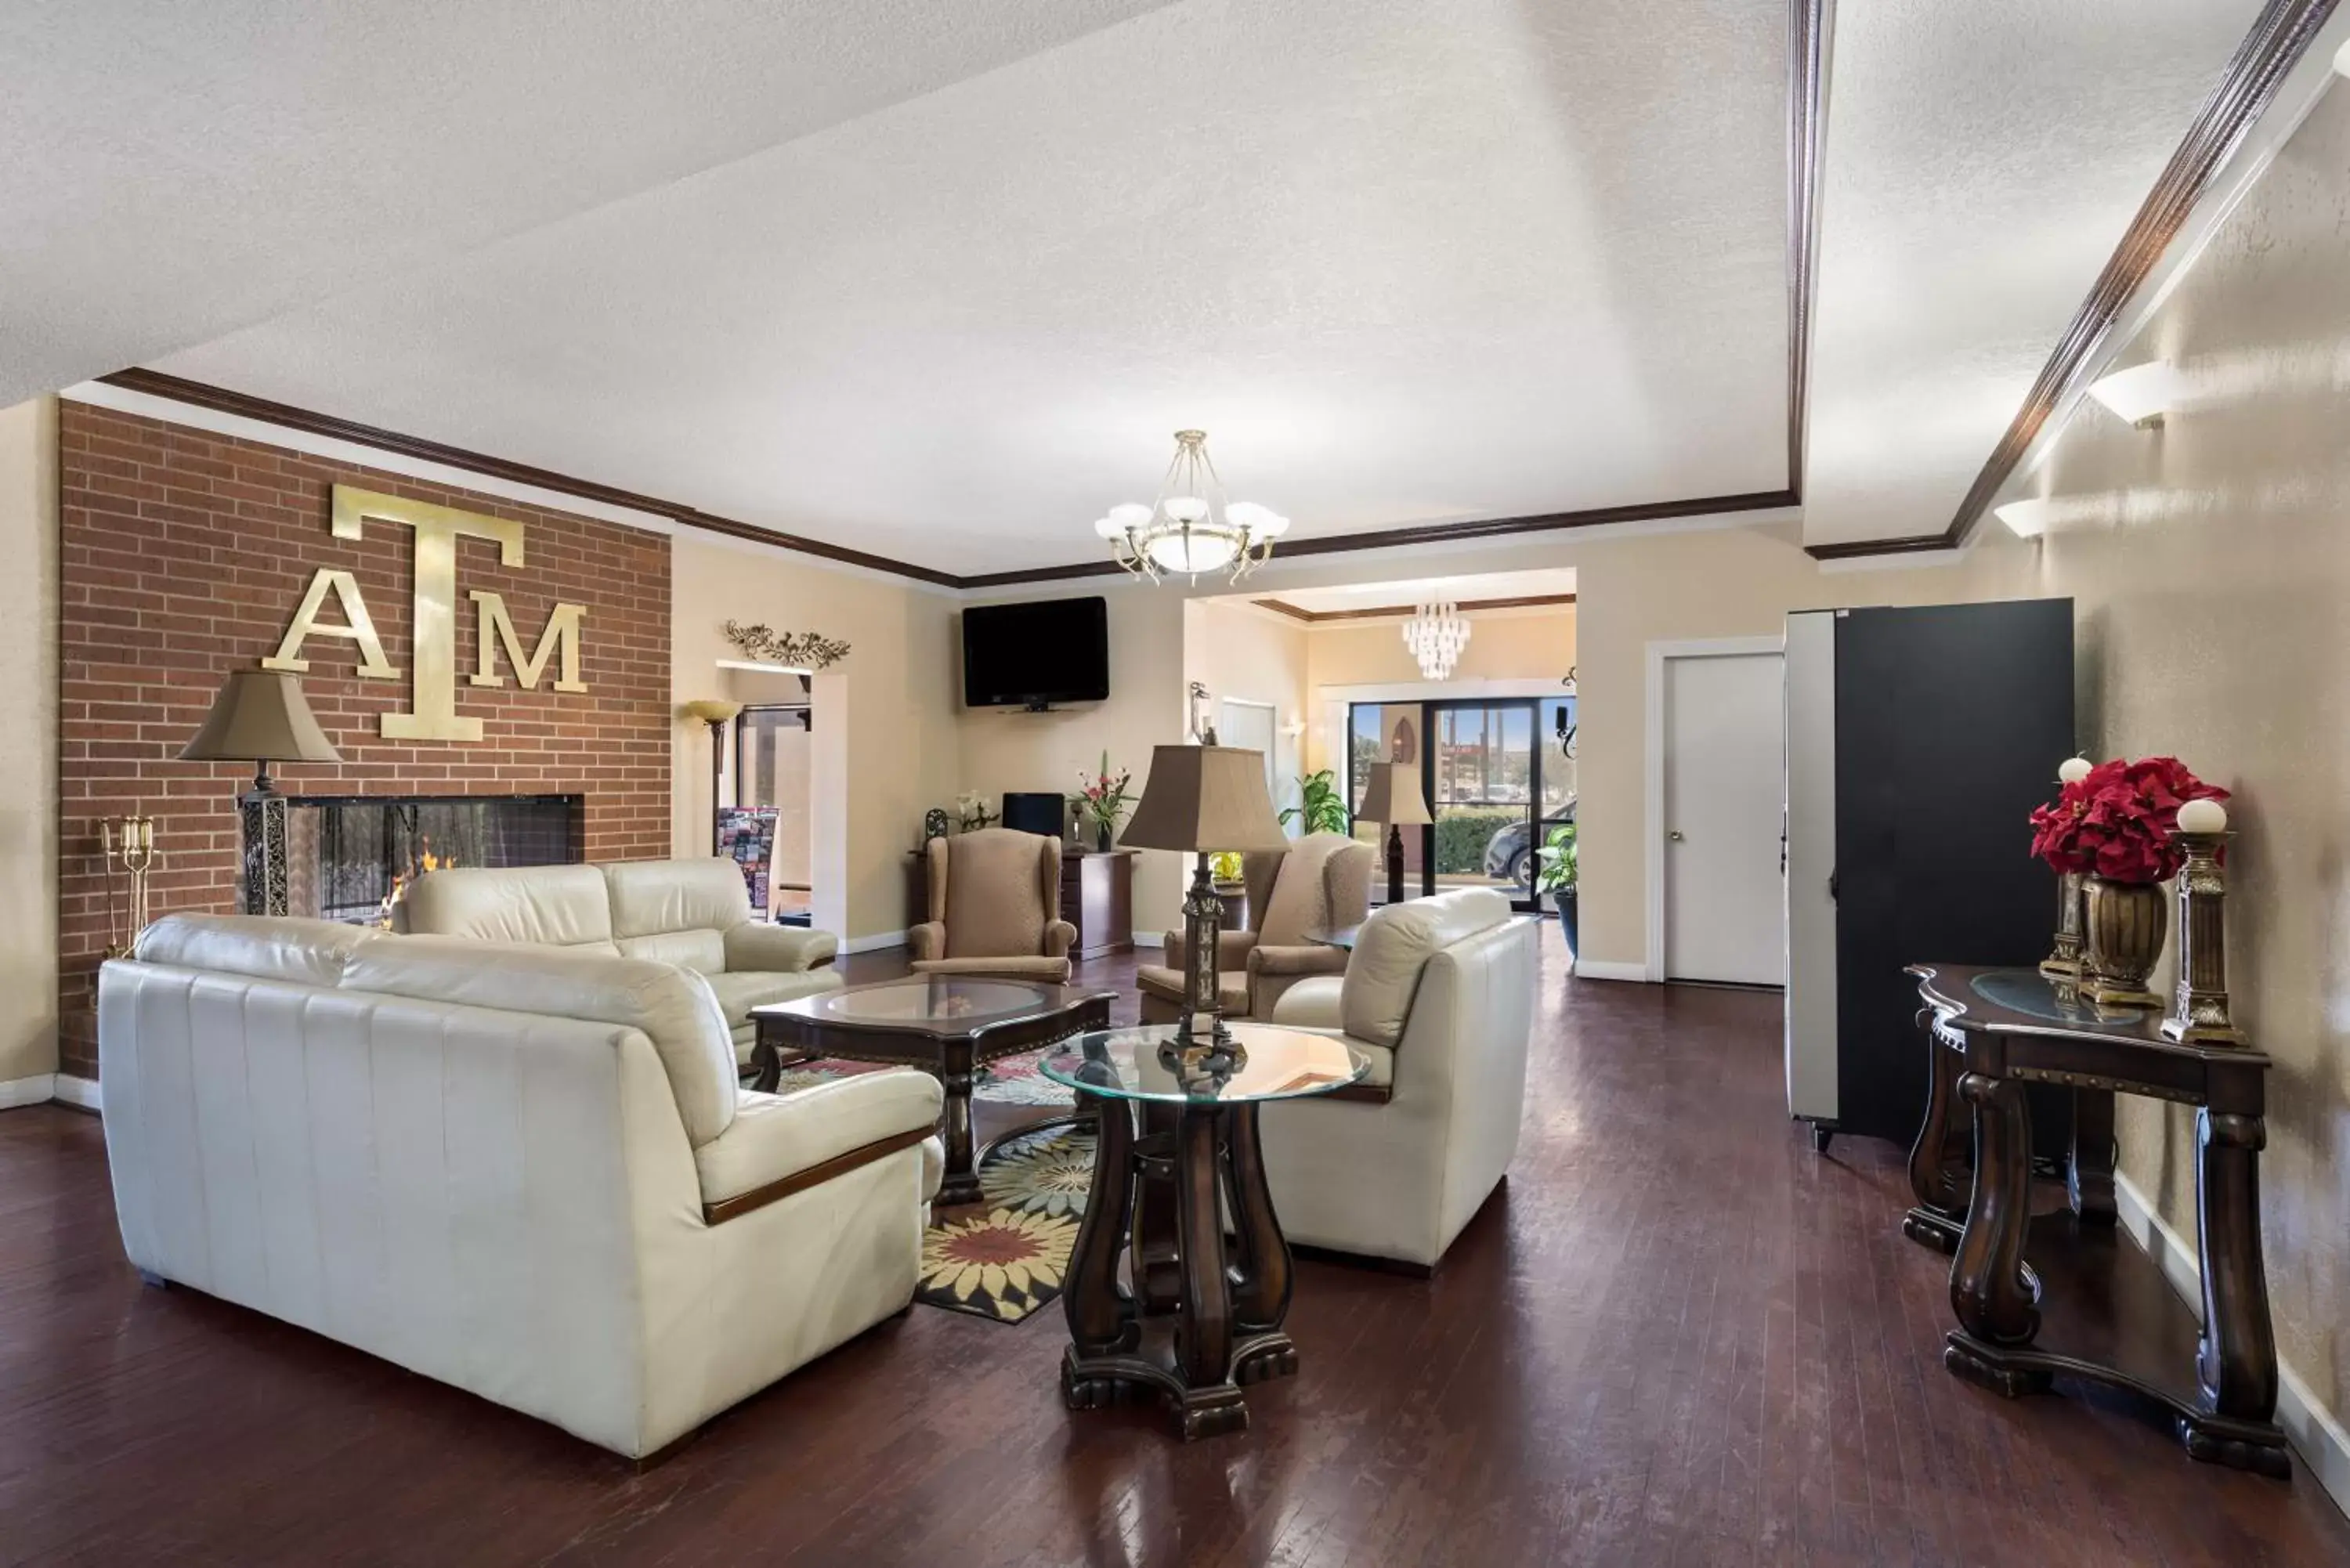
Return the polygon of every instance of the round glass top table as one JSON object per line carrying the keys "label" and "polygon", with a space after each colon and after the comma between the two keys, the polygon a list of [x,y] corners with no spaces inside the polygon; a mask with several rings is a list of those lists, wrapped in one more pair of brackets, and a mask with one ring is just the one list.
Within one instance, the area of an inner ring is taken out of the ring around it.
{"label": "round glass top table", "polygon": [[[1062,1361],[1062,1395],[1070,1409],[1098,1408],[1132,1391],[1162,1397],[1185,1440],[1248,1427],[1243,1385],[1296,1371],[1296,1349],[1283,1327],[1294,1286],[1292,1258],[1274,1210],[1258,1132],[1259,1106],[1342,1094],[1361,1081],[1370,1067],[1365,1054],[1336,1036],[1247,1022],[1231,1023],[1228,1049],[1184,1048],[1175,1024],[1087,1032],[1040,1063],[1045,1076],[1072,1087],[1098,1117],[1094,1180],[1062,1295],[1072,1342]],[[1224,1218],[1229,1210],[1235,1232],[1228,1244]]]}

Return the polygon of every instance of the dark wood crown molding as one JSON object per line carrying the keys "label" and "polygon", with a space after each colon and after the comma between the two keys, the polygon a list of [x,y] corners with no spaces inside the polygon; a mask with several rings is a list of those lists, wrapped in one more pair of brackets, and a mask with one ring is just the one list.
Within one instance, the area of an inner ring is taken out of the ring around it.
{"label": "dark wood crown molding", "polygon": [[[1789,0],[1788,237],[1789,332],[1786,485],[1776,490],[1318,535],[1284,541],[1278,551],[1283,558],[1409,547],[1797,506],[1802,500],[1825,76],[1828,0]],[[660,498],[145,369],[130,369],[99,378],[107,384],[178,402],[669,518],[681,526],[779,546],[811,556],[960,590],[981,590],[1120,574],[1122,568],[1106,557],[1050,566],[962,576],[704,512]]]}
{"label": "dark wood crown molding", "polygon": [[[1255,605],[1305,624],[1321,624],[1340,621],[1410,617],[1416,612],[1416,605],[1389,605],[1317,612],[1271,597],[1253,599]],[[1454,608],[1464,613],[1513,608],[1574,605],[1577,595],[1567,593],[1456,601]]]}
{"label": "dark wood crown molding", "polygon": [[1816,559],[1832,560],[1959,548],[1967,542],[2002,487],[2250,130],[2270,106],[2282,80],[2303,57],[2335,7],[2336,0],[2268,0],[2136,214],[1946,528],[1938,534],[1810,545],[1806,551]]}

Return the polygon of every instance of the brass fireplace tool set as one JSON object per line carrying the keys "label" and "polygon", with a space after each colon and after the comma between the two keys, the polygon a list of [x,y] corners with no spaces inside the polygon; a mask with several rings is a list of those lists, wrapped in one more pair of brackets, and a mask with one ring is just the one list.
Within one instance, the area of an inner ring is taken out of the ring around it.
{"label": "brass fireplace tool set", "polygon": [[[101,843],[106,862],[108,934],[107,957],[130,957],[138,936],[149,921],[148,877],[159,859],[153,819],[135,813],[118,821],[101,820]],[[118,867],[127,877],[128,888],[122,912],[127,915],[127,926],[119,926],[115,887]]]}

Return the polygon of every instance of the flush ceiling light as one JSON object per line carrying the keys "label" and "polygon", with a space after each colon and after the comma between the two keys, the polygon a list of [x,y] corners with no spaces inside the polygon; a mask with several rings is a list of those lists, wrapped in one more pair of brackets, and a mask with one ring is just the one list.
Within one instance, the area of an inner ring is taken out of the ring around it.
{"label": "flush ceiling light", "polygon": [[2018,536],[2023,538],[2036,538],[2045,532],[2053,508],[2051,503],[2044,499],[2023,499],[1993,508],[1994,514]]}
{"label": "flush ceiling light", "polygon": [[2089,385],[2088,394],[2116,415],[2139,429],[2158,427],[2166,411],[2178,404],[2184,381],[2174,366],[2158,358],[2110,374]]}
{"label": "flush ceiling light", "polygon": [[1128,502],[1113,507],[1093,525],[1119,565],[1134,576],[1157,583],[1164,573],[1188,576],[1226,569],[1236,583],[1269,556],[1273,543],[1287,530],[1290,520],[1256,503],[1242,501],[1226,504],[1221,481],[1207,453],[1203,431],[1175,431],[1176,452],[1152,505]]}

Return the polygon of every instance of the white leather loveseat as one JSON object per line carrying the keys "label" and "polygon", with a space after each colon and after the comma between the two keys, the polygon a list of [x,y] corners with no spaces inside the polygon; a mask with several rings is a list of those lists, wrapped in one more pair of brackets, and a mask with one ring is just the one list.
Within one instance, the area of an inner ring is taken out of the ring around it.
{"label": "white leather loveseat", "polygon": [[1289,1241],[1431,1269],[1498,1184],[1518,1147],[1535,984],[1537,920],[1513,915],[1506,897],[1488,889],[1470,888],[1379,909],[1364,924],[1343,977],[1313,977],[1295,983],[1274,1005],[1274,1023],[1337,1032],[1373,1059],[1361,1096],[1271,1102],[1260,1112],[1263,1157],[1275,1208]]}
{"label": "white leather loveseat", "polygon": [[708,985],[691,971],[654,961],[362,930],[323,921],[173,915],[142,932],[134,959],[106,962],[99,982],[99,1057],[107,1097],[104,1128],[122,1241],[138,1269],[286,1320],[549,1422],[624,1456],[642,1457],[911,1302],[928,1208],[942,1168],[938,1083],[913,1070],[863,1075],[780,1097],[739,1090],[728,1033]]}
{"label": "white leather loveseat", "polygon": [[731,1029],[738,1064],[748,1064],[754,1038],[751,1009],[842,986],[842,977],[830,966],[837,948],[834,934],[755,921],[741,868],[728,857],[510,868],[453,868],[427,872],[415,879],[395,914],[402,931],[563,948],[680,964],[707,979]]}

